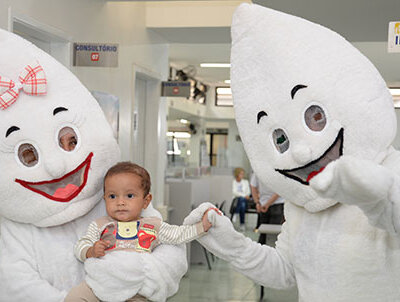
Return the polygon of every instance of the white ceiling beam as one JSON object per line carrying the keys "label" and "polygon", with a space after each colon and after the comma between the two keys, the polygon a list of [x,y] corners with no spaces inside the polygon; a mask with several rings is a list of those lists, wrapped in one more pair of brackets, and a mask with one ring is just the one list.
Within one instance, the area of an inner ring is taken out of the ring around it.
{"label": "white ceiling beam", "polygon": [[152,1],[146,3],[146,28],[175,28],[224,27],[230,27],[233,13],[237,6],[244,2],[250,3],[252,1],[249,0],[245,1]]}

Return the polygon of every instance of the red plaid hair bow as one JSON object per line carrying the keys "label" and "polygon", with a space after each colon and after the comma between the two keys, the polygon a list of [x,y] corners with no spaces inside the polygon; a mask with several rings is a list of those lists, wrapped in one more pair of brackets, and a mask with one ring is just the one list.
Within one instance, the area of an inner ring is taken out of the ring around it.
{"label": "red plaid hair bow", "polygon": [[0,76],[0,109],[2,110],[6,109],[14,103],[17,99],[19,95],[19,90],[22,89],[26,94],[33,95],[45,95],[47,91],[47,82],[45,74],[42,68],[37,61],[33,64],[27,65],[22,72],[19,77],[19,82],[15,82],[11,80],[4,77]]}

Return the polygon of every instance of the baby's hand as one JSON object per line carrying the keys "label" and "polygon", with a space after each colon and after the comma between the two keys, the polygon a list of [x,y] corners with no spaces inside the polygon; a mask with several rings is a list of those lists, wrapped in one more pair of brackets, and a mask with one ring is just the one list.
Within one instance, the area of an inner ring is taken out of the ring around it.
{"label": "baby's hand", "polygon": [[110,243],[109,241],[105,241],[99,240],[100,241],[96,241],[93,246],[89,248],[86,254],[87,258],[89,258],[93,257],[98,258],[104,256],[105,256],[105,251],[109,245]]}
{"label": "baby's hand", "polygon": [[211,210],[213,210],[217,212],[217,214],[221,216],[222,215],[220,211],[216,208],[208,208],[203,215],[202,220],[203,227],[205,232],[207,232],[212,226],[212,225],[208,219],[208,212]]}

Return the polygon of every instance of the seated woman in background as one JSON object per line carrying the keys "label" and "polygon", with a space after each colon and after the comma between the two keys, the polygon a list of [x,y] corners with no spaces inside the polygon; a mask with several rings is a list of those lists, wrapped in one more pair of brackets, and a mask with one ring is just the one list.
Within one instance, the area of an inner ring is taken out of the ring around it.
{"label": "seated woman in background", "polygon": [[250,188],[248,180],[244,179],[245,172],[244,169],[239,167],[240,168],[235,168],[234,173],[234,177],[233,184],[232,188],[233,198],[238,198],[237,206],[236,207],[234,216],[232,221],[235,222],[237,219],[237,215],[239,212],[240,220],[240,230],[243,231],[245,230],[245,213],[247,206],[247,202],[250,198]]}

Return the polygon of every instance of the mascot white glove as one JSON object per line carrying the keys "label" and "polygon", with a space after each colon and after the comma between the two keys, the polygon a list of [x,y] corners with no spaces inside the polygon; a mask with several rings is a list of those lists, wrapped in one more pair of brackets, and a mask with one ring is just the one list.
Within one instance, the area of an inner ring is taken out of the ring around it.
{"label": "mascot white glove", "polygon": [[[294,286],[295,282],[294,275],[291,265],[288,260],[284,255],[286,249],[282,242],[281,248],[276,250],[270,247],[256,243],[242,234],[235,231],[231,222],[226,216],[221,216],[215,211],[208,211],[208,218],[212,225],[205,236],[197,239],[204,247],[218,257],[228,261],[238,271],[244,274],[259,284],[267,284],[276,288],[285,288]],[[207,209],[216,207],[210,203],[203,203],[186,217],[183,224],[193,224],[199,222]],[[274,274],[267,273],[274,270]],[[282,237],[281,241],[285,241]]]}
{"label": "mascot white glove", "polygon": [[311,180],[310,185],[316,191],[323,197],[333,199],[345,204],[358,206],[365,214],[372,225],[382,228],[392,234],[400,232],[400,210],[398,205],[400,204],[400,179],[395,173],[385,166],[379,165],[371,161],[359,159],[351,156],[342,156],[341,158],[329,164],[324,171]]}

